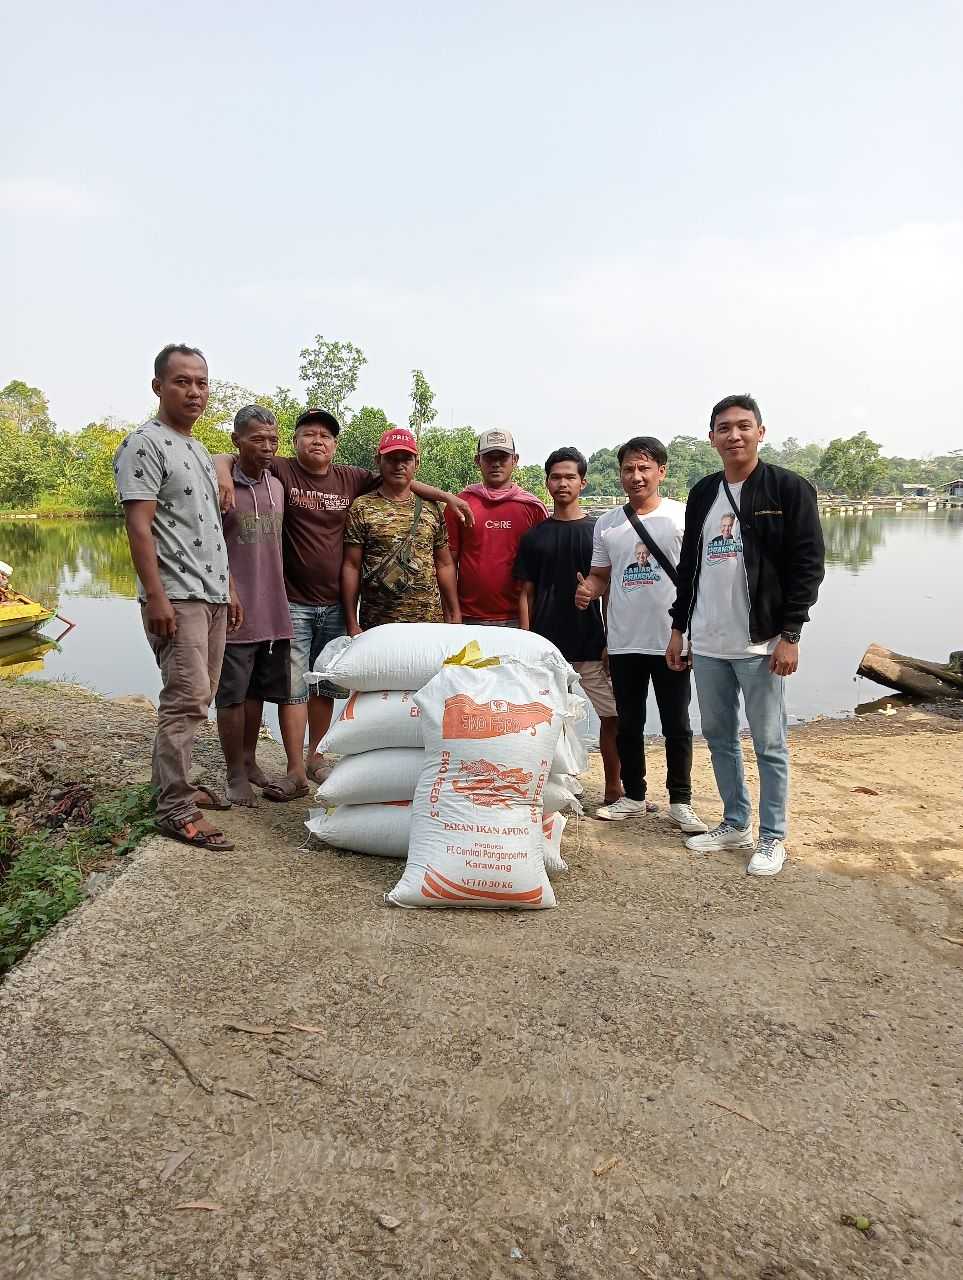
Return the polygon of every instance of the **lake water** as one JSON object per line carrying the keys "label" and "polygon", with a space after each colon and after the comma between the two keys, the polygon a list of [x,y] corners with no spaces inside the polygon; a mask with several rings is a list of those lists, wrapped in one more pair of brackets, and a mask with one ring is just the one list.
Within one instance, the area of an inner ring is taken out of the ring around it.
{"label": "lake water", "polygon": [[[875,683],[854,678],[857,663],[870,641],[932,660],[945,661],[950,650],[963,647],[963,509],[928,512],[884,512],[824,517],[828,572],[802,645],[800,671],[786,683],[792,719],[850,715],[859,704],[887,693]],[[124,528],[119,520],[47,522],[0,520],[0,558],[15,566],[14,584],[25,594],[55,606],[76,625],[59,646],[36,658],[28,675],[78,682],[108,695],[143,694],[156,701],[160,679],[142,631]],[[44,633],[52,638],[64,629],[60,623],[50,623]],[[653,704],[648,722],[655,731],[659,721]],[[693,726],[698,726],[698,709],[693,697]]]}

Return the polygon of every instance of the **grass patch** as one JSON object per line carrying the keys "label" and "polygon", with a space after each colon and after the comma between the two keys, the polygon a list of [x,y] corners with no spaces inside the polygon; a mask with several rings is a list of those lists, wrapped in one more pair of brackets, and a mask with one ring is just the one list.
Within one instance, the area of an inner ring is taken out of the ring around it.
{"label": "grass patch", "polygon": [[22,829],[5,809],[0,811],[0,975],[14,964],[67,913],[84,899],[83,886],[87,873],[131,851],[153,827],[154,793],[149,784],[113,791],[91,809],[89,822],[47,831],[32,824],[30,829]]}

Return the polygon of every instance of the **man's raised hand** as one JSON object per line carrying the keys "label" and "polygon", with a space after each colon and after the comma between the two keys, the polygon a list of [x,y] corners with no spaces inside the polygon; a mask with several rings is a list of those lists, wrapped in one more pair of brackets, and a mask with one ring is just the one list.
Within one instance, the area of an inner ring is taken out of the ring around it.
{"label": "man's raised hand", "polygon": [[578,586],[575,595],[575,604],[577,609],[584,610],[588,608],[596,598],[596,596],[589,581],[585,579],[581,572],[577,572],[577,576]]}

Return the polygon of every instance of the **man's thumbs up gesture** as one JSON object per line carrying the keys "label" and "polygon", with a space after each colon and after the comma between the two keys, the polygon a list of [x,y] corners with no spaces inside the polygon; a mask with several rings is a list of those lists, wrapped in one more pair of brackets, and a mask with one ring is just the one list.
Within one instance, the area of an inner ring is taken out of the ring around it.
{"label": "man's thumbs up gesture", "polygon": [[593,584],[591,580],[591,574],[588,580],[583,576],[581,572],[577,572],[577,577],[578,584],[575,596],[575,606],[580,610],[585,610],[597,598],[597,594],[593,589]]}

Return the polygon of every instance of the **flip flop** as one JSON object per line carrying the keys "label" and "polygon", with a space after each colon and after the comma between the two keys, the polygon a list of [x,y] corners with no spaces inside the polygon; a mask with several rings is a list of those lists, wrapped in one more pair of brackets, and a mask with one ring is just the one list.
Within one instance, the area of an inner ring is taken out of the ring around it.
{"label": "flip flop", "polygon": [[333,769],[333,765],[323,763],[321,758],[307,767],[306,772],[308,779],[319,784],[326,781]]}
{"label": "flip flop", "polygon": [[224,833],[215,828],[207,832],[202,831],[195,825],[195,819],[184,819],[179,821],[159,822],[155,824],[158,831],[166,837],[185,844],[215,852],[235,850],[235,844],[224,837]]}
{"label": "flip flop", "polygon": [[231,802],[223,797],[213,788],[205,784],[198,784],[195,788],[195,795],[204,794],[209,798],[207,802],[194,799],[199,809],[223,811],[229,810],[232,806]]}
{"label": "flip flop", "polygon": [[298,784],[291,789],[287,789],[282,782],[270,782],[262,790],[262,794],[267,800],[280,803],[287,802],[308,795],[310,789],[306,783]]}

